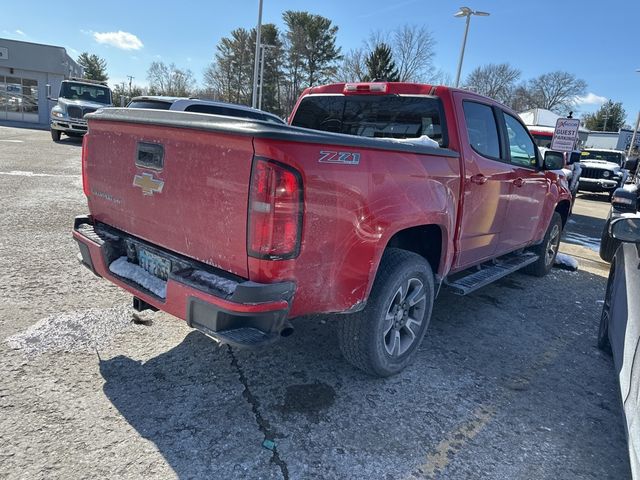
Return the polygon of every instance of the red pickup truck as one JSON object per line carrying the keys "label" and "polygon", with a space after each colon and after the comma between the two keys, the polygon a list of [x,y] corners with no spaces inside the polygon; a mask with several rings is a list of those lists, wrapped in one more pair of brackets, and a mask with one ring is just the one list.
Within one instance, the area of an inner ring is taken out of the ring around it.
{"label": "red pickup truck", "polygon": [[313,313],[340,313],[339,344],[346,359],[368,373],[383,376],[397,373],[411,361],[425,333],[436,294],[443,284],[462,295],[520,268],[541,277],[551,269],[572,199],[563,176],[554,171],[562,166],[562,155],[551,151],[543,159],[519,117],[504,106],[471,92],[440,86],[403,83],[361,83],[313,87],[303,92],[287,125],[195,113],[113,108],[90,114],[82,152],[83,185],[91,215],[76,217],[73,235],[79,245],[81,262],[95,273],[134,294],[134,309],[159,309],[186,320],[188,324],[220,342],[245,346],[262,346],[294,331],[289,319]]}

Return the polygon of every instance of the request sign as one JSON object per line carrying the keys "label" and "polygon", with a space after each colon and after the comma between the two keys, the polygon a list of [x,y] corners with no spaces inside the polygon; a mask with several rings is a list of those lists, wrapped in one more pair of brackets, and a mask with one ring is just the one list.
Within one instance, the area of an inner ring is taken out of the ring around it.
{"label": "request sign", "polygon": [[564,151],[573,151],[578,134],[578,130],[580,125],[580,120],[578,119],[558,118],[555,128],[551,145],[551,150]]}

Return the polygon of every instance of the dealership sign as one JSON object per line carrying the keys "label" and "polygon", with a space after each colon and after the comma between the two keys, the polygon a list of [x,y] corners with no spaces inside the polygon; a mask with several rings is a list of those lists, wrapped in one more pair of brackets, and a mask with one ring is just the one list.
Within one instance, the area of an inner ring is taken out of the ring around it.
{"label": "dealership sign", "polygon": [[558,118],[556,124],[551,145],[550,147],[552,150],[565,151],[573,151],[578,135],[578,131],[580,126],[580,119]]}

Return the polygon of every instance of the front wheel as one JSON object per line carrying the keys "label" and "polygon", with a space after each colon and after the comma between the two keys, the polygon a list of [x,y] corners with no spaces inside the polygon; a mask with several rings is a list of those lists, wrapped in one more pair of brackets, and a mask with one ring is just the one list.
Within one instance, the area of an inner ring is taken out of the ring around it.
{"label": "front wheel", "polygon": [[61,133],[59,130],[51,129],[50,131],[52,140],[55,142],[59,142],[61,138]]}
{"label": "front wheel", "polygon": [[546,275],[553,267],[559,248],[562,230],[562,218],[558,212],[554,212],[550,223],[543,240],[540,244],[530,250],[538,255],[538,260],[530,265],[524,267],[523,271],[531,275],[541,277]]}
{"label": "front wheel", "polygon": [[385,377],[398,373],[411,363],[424,336],[430,320],[434,297],[434,282],[433,273],[429,264],[424,258],[414,253],[399,249],[390,248],[386,250],[381,261],[376,278],[365,309],[341,319],[338,325],[338,340],[343,356],[353,365],[371,375]]}

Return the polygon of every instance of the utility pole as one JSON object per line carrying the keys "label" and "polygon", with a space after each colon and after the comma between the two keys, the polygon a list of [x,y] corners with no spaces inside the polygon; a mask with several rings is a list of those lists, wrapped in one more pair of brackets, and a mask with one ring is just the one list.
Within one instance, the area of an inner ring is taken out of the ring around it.
{"label": "utility pole", "polygon": [[132,93],[132,81],[134,77],[130,75],[127,75],[127,77],[129,80],[129,97],[131,97]]}
{"label": "utility pole", "polygon": [[258,22],[256,30],[256,45],[255,54],[253,82],[252,95],[252,107],[255,108],[257,107],[257,102],[258,94],[257,90],[259,73],[260,56],[261,36],[262,14],[263,4],[263,0],[259,0],[259,5]]}

